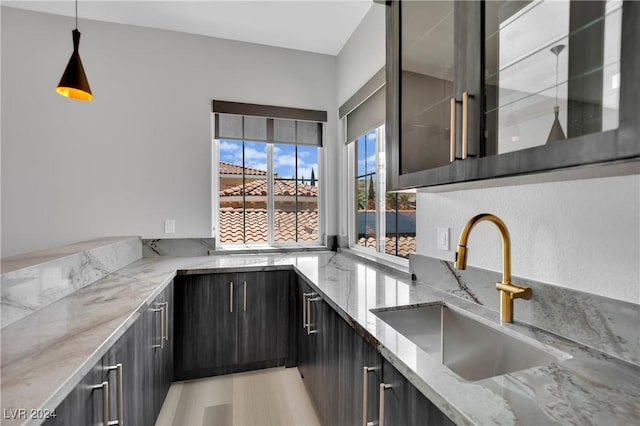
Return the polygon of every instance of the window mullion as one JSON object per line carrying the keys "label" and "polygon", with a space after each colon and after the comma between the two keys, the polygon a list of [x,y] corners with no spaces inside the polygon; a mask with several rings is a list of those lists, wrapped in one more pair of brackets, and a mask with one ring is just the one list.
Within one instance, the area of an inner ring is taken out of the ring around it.
{"label": "window mullion", "polygon": [[267,146],[267,229],[267,240],[268,244],[274,244],[274,217],[275,199],[274,195],[273,156],[273,144],[269,143]]}
{"label": "window mullion", "polygon": [[382,131],[382,127],[376,128],[376,173],[377,177],[376,194],[376,207],[377,229],[376,235],[377,237],[377,242],[376,244],[378,252],[385,253],[386,223],[386,213],[385,196],[386,184],[385,180],[386,174],[386,170],[384,170],[385,157],[384,148],[384,132]]}

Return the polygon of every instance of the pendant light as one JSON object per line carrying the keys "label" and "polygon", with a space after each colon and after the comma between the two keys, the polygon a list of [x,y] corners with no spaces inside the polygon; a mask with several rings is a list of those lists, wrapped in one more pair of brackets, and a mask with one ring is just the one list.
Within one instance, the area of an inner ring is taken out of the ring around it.
{"label": "pendant light", "polygon": [[77,8],[78,1],[75,1],[75,13],[76,27],[72,32],[74,49],[70,59],[59,83],[56,89],[57,94],[70,98],[85,101],[91,101],[93,97],[81,60],[78,50],[81,32],[78,31],[77,26],[78,17]]}
{"label": "pendant light", "polygon": [[566,140],[566,137],[558,117],[559,113],[558,98],[558,73],[559,55],[565,47],[562,43],[551,48],[550,50],[556,57],[556,93],[554,111],[554,120],[546,143],[551,143],[562,140]]}

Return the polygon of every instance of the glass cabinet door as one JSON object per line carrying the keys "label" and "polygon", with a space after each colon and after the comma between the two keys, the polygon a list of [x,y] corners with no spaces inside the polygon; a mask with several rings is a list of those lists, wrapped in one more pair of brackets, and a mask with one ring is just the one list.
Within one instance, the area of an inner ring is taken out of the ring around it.
{"label": "glass cabinet door", "polygon": [[606,0],[570,1],[566,0],[516,1],[485,1],[484,62],[484,100],[483,109],[484,133],[480,145],[480,156],[496,155],[544,145],[560,144],[567,139],[617,129],[619,124],[619,112],[622,0]]}
{"label": "glass cabinet door", "polygon": [[399,125],[400,137],[399,162],[399,174],[409,174],[449,164],[450,148],[450,101],[454,95],[454,80],[455,76],[454,63],[455,56],[454,35],[454,1],[406,1],[399,3],[400,67]]}

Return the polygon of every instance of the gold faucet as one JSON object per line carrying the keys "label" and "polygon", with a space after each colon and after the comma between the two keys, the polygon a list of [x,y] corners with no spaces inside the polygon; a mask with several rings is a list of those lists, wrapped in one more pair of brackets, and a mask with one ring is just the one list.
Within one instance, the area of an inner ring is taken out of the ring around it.
{"label": "gold faucet", "polygon": [[461,234],[456,252],[455,268],[462,270],[466,269],[466,262],[467,240],[470,232],[477,223],[487,220],[495,224],[501,233],[502,239],[503,275],[502,282],[496,283],[496,288],[500,293],[500,308],[501,320],[504,322],[513,322],[513,299],[522,298],[528,300],[532,297],[532,290],[528,287],[511,284],[510,251],[510,241],[508,229],[502,220],[493,214],[484,213],[475,216],[468,221]]}

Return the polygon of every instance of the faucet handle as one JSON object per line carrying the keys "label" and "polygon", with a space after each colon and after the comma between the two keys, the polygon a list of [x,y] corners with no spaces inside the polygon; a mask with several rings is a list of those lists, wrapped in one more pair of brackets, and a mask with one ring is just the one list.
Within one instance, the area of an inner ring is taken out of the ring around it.
{"label": "faucet handle", "polygon": [[496,284],[496,288],[500,293],[500,311],[501,321],[510,323],[513,322],[513,300],[519,298],[527,300],[531,299],[532,295],[532,291],[529,287],[516,285],[509,283],[500,282]]}
{"label": "faucet handle", "polygon": [[504,283],[500,282],[496,284],[496,290],[503,291],[508,294],[511,299],[515,299],[520,298],[527,300],[531,299],[532,295],[532,291],[529,287],[517,285],[510,283]]}

